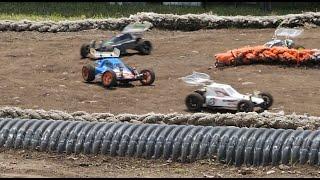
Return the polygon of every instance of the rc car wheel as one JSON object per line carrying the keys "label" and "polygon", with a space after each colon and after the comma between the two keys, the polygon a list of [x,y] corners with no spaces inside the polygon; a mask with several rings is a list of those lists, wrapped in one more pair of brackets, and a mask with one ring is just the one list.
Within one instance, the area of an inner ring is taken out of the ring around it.
{"label": "rc car wheel", "polygon": [[143,70],[139,73],[142,74],[143,74],[142,79],[140,81],[142,85],[151,85],[155,80],[155,73],[151,70],[145,70],[147,69]]}
{"label": "rc car wheel", "polygon": [[262,103],[262,108],[265,109],[267,109],[272,106],[273,102],[273,98],[272,95],[266,92],[263,92],[259,94],[264,101],[263,105]]}
{"label": "rc car wheel", "polygon": [[252,102],[247,100],[242,100],[238,102],[237,108],[238,112],[252,112],[254,108],[254,106]]}
{"label": "rc car wheel", "polygon": [[145,55],[149,55],[151,53],[152,49],[152,45],[150,41],[141,41],[143,42],[139,43],[138,47],[138,51],[142,54]]}
{"label": "rc car wheel", "polygon": [[101,78],[102,78],[102,83],[104,87],[109,88],[115,86],[117,82],[116,75],[117,74],[113,71],[111,70],[107,70],[109,71],[104,72]]}
{"label": "rc car wheel", "polygon": [[205,101],[204,97],[202,96],[198,93],[192,93],[188,95],[185,100],[185,103],[189,111],[194,111],[198,112],[201,111],[202,108]]}
{"label": "rc car wheel", "polygon": [[94,80],[95,78],[95,69],[92,65],[88,64],[89,65],[83,66],[82,71],[82,75],[83,79],[87,82],[90,82]]}
{"label": "rc car wheel", "polygon": [[86,58],[90,52],[90,44],[89,44],[86,43],[82,45],[80,51],[81,58]]}
{"label": "rc car wheel", "polygon": [[300,45],[294,45],[293,47],[294,49],[301,50],[305,49],[305,47]]}
{"label": "rc car wheel", "polygon": [[127,49],[126,51],[125,47],[121,46],[117,46],[119,47],[115,47],[120,50],[120,55],[122,56],[127,54]]}

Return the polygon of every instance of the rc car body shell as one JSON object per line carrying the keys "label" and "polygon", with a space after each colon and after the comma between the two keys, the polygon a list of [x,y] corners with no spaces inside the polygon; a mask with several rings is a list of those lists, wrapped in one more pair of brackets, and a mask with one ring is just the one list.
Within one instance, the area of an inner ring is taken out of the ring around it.
{"label": "rc car body shell", "polygon": [[188,109],[192,111],[199,111],[203,107],[214,109],[222,109],[242,111],[244,109],[241,109],[243,104],[247,106],[245,111],[253,111],[255,107],[259,107],[263,109],[268,109],[272,105],[273,101],[272,96],[268,93],[263,93],[257,92],[252,95],[244,95],[235,90],[232,86],[225,84],[219,83],[213,82],[215,81],[210,80],[210,76],[204,73],[193,72],[193,74],[186,76],[181,78],[185,83],[191,86],[203,86],[203,88],[196,90],[192,93],[187,96],[185,102]]}
{"label": "rc car body shell", "polygon": [[134,69],[127,65],[122,62],[120,58],[116,57],[106,57],[95,61],[96,66],[95,69],[95,75],[101,75],[105,72],[109,70],[111,70],[115,72],[117,77],[117,81],[131,81],[140,80],[140,77],[138,73]]}
{"label": "rc car body shell", "polygon": [[[296,46],[294,40],[293,42],[292,38],[295,38],[301,35],[303,31],[303,29],[287,28],[277,28],[275,31],[274,37],[273,40],[269,41],[263,45],[270,48],[272,47],[279,46],[291,48],[297,47],[299,46]],[[283,39],[280,38],[282,37]],[[299,47],[303,47],[301,46],[300,46]]]}
{"label": "rc car body shell", "polygon": [[241,94],[229,85],[225,84],[215,83],[211,83],[213,84],[208,85],[201,90],[204,92],[203,96],[205,97],[205,102],[204,107],[209,107],[218,109],[222,109],[237,110],[237,106],[240,100],[247,100],[252,102],[255,106],[259,107],[264,103],[264,99],[259,97],[249,95],[245,95]]}

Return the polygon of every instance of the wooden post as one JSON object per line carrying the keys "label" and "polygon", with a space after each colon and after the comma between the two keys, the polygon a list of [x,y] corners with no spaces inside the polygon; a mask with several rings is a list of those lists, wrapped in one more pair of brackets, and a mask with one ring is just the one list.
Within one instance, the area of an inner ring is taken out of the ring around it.
{"label": "wooden post", "polygon": [[261,7],[264,12],[269,11],[271,11],[272,10],[271,1],[265,1],[261,3]]}
{"label": "wooden post", "polygon": [[271,11],[272,10],[271,1],[269,0],[267,3],[267,11]]}

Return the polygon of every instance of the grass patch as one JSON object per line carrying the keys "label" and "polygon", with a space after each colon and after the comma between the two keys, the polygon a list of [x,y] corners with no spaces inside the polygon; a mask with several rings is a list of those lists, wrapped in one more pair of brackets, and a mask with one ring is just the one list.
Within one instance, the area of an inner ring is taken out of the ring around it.
{"label": "grass patch", "polygon": [[320,9],[320,3],[305,3],[301,4],[297,3],[272,3],[272,11],[268,12],[265,12],[261,9],[259,4],[241,4],[235,7],[234,3],[229,3],[225,4],[219,3],[212,3],[208,5],[206,9],[201,7],[179,6],[171,6],[152,4],[142,4],[136,3],[128,5],[112,5],[106,2],[28,2],[0,2],[0,20],[20,20],[24,19],[33,20],[51,20],[55,21],[68,20],[75,20],[91,18],[96,19],[110,18],[128,17],[132,14],[139,12],[171,13],[180,15],[191,13],[195,14],[208,13],[227,16],[244,15],[254,15],[258,16],[265,15],[280,15],[305,12],[309,11],[316,12]]}

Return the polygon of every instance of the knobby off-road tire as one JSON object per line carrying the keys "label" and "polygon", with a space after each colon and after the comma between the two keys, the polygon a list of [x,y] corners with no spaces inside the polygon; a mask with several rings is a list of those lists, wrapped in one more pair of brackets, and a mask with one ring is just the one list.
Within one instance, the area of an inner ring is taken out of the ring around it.
{"label": "knobby off-road tire", "polygon": [[263,102],[262,108],[265,110],[272,106],[273,102],[274,101],[272,96],[271,94],[266,92],[263,92],[258,95],[263,99],[264,99],[264,104]]}
{"label": "knobby off-road tire", "polygon": [[89,53],[90,53],[90,44],[86,43],[82,45],[80,49],[80,52],[81,58],[87,58]]}
{"label": "knobby off-road tire", "polygon": [[87,82],[90,82],[94,80],[95,78],[95,69],[92,65],[88,64],[88,65],[83,66],[82,71],[82,75],[83,79]]}
{"label": "knobby off-road tire", "polygon": [[109,71],[104,72],[102,76],[101,75],[101,80],[104,87],[109,88],[114,87],[112,86],[116,86],[117,82],[116,73],[113,71],[111,70],[107,70]]}
{"label": "knobby off-road tire", "polygon": [[141,70],[140,73],[141,74],[143,74],[143,78],[140,80],[141,84],[146,86],[149,85],[153,84],[153,83],[155,80],[155,73],[151,70],[143,69],[145,70]]}
{"label": "knobby off-road tire", "polygon": [[195,92],[190,94],[186,97],[185,102],[185,103],[189,111],[196,112],[202,111],[200,110],[202,109],[204,102],[205,104],[205,98],[201,95],[198,93]]}
{"label": "knobby off-road tire", "polygon": [[238,102],[237,109],[238,112],[252,112],[254,109],[254,104],[250,101],[246,100],[242,100]]}
{"label": "knobby off-road tire", "polygon": [[152,48],[153,50],[152,43],[149,41],[142,41],[138,43],[138,47],[137,48],[139,52],[143,55],[147,55],[151,54]]}

